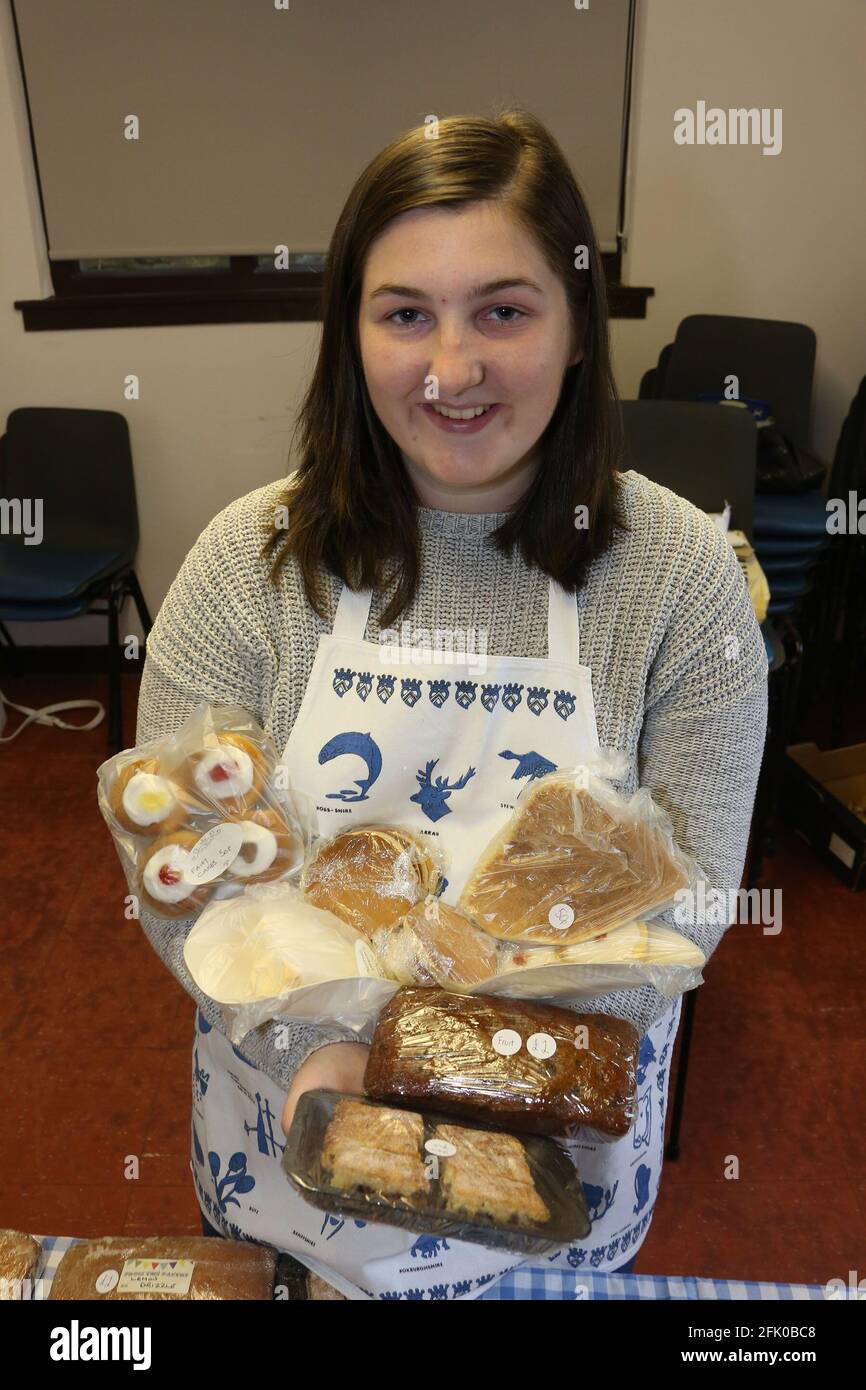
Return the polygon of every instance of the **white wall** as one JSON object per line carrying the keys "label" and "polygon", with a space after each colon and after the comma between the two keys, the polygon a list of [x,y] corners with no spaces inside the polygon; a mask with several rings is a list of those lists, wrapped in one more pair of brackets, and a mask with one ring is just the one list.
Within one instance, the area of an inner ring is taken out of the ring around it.
{"label": "white wall", "polygon": [[[866,46],[866,4],[861,0],[640,0],[631,144],[625,283],[655,286],[646,320],[614,320],[611,329],[619,393],[634,398],[643,374],[687,313],[710,312],[795,320],[810,324],[818,334],[813,442],[820,455],[831,459],[844,415],[866,367],[866,195],[863,190],[862,136],[866,115],[862,62]],[[287,471],[290,431],[315,355],[320,330],[316,324],[252,324],[25,333],[12,301],[51,294],[10,11],[4,3],[0,9],[0,169],[4,209],[0,272],[0,419],[18,405],[78,406],[122,411],[130,424],[142,537],[136,568],[154,615],[188,547],[208,520],[231,499]],[[703,100],[710,106],[783,108],[783,153],[770,158],[754,147],[680,147],[673,142],[674,111]],[[104,642],[105,619],[85,618],[57,624],[9,625],[17,643]],[[141,400],[125,401],[122,381],[131,372],[141,379]],[[121,631],[138,631],[130,605]]]}

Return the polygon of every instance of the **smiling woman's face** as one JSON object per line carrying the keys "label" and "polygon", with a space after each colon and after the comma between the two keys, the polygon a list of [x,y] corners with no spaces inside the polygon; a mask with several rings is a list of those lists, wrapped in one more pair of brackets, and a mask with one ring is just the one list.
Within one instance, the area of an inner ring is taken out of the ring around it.
{"label": "smiling woman's face", "polygon": [[[500,511],[512,506],[527,488],[538,462],[535,446],[555,410],[566,368],[581,357],[572,350],[572,328],[565,288],[549,268],[534,240],[496,204],[481,201],[461,209],[414,209],[396,218],[373,244],[364,269],[359,317],[361,355],[366,384],[375,413],[398,447],[422,504],[464,511]],[[460,410],[483,405],[493,408],[469,422],[450,423],[434,410],[435,402]],[[433,377],[433,401],[427,379]]]}

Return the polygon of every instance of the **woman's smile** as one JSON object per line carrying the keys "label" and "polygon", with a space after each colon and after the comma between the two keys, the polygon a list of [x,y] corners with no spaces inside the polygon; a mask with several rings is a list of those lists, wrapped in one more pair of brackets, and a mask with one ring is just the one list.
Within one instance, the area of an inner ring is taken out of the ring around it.
{"label": "woman's smile", "polygon": [[[500,412],[501,407],[499,403],[484,407],[482,413],[473,415],[468,418],[459,418],[463,415],[468,415],[469,408],[460,412],[458,418],[443,413],[447,408],[432,402],[421,404],[420,409],[432,426],[448,434],[477,434],[487,426]],[[473,406],[473,411],[481,408]]]}

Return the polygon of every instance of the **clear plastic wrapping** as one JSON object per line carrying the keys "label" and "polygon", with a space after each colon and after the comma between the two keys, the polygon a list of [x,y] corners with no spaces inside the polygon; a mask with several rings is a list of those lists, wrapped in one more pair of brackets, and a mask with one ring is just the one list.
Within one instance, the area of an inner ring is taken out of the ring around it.
{"label": "clear plastic wrapping", "polygon": [[455,995],[439,988],[410,986],[398,990],[379,1016],[364,1077],[366,1094],[389,1104],[417,1104],[423,1108],[526,1133],[571,1136],[583,1129],[614,1140],[627,1134],[635,1118],[639,1036],[630,1023],[603,1015],[580,1014],[551,1005],[494,998],[488,995]]}
{"label": "clear plastic wrapping", "polygon": [[610,783],[625,772],[625,758],[611,750],[602,750],[596,758],[573,769],[554,771],[527,784],[508,822],[483,851],[464,887],[458,906],[477,925],[499,938],[535,945],[562,945],[585,940],[670,906],[677,893],[695,881],[696,866],[675,844],[669,819],[643,787],[630,797],[621,796]]}
{"label": "clear plastic wrapping", "polygon": [[425,841],[413,832],[400,827],[371,824],[353,827],[331,838],[318,841],[302,874],[302,887],[312,902],[336,915],[370,939],[381,929],[393,925],[426,895],[435,893],[442,876],[443,858],[438,848],[432,850]]}
{"label": "clear plastic wrapping", "polygon": [[500,997],[541,1000],[553,1003],[570,1004],[615,991],[650,986],[671,999],[702,984],[705,958],[700,949],[680,933],[660,923],[638,921],[586,940],[563,946],[506,946],[501,955],[498,976],[482,985],[483,992]]}
{"label": "clear plastic wrapping", "polygon": [[49,1300],[106,1301],[159,1300],[272,1300],[277,1253],[272,1247],[243,1241],[186,1236],[132,1237],[101,1237],[71,1246],[63,1255],[48,1293]]}
{"label": "clear plastic wrapping", "polygon": [[10,1229],[0,1229],[0,1301],[17,1301],[31,1297],[27,1285],[35,1279],[42,1252],[41,1244],[29,1234]]}
{"label": "clear plastic wrapping", "polygon": [[196,985],[222,1007],[232,1041],[238,1044],[247,1033],[264,1022],[284,1018],[324,1023],[336,1022],[360,1032],[369,1027],[397,985],[387,979],[366,938],[331,913],[315,906],[292,884],[284,883],[252,886],[237,897],[208,904],[184,942],[184,961]]}
{"label": "clear plastic wrapping", "polygon": [[651,986],[672,999],[702,983],[703,953],[682,934],[659,923],[633,922],[586,940],[562,946],[533,946],[501,941],[476,927],[464,914],[435,897],[429,897],[415,905],[399,922],[374,934],[371,945],[387,974],[404,985],[437,985],[449,991],[572,1004],[613,991]]}
{"label": "clear plastic wrapping", "polygon": [[289,786],[271,740],[239,705],[213,706],[203,701],[175,734],[120,753],[98,767],[98,804],[114,840],[131,892],[148,911],[167,918],[194,916],[214,897],[232,896],[251,884],[281,880],[297,872],[305,860],[316,823],[310,800]]}
{"label": "clear plastic wrapping", "polygon": [[466,992],[488,981],[499,973],[503,953],[498,940],[479,929],[459,911],[432,895],[419,902],[394,925],[380,929],[372,938],[372,945],[388,974],[403,984],[438,985],[455,992]]}
{"label": "clear plastic wrapping", "polygon": [[525,1254],[539,1254],[587,1236],[591,1226],[579,1176],[571,1160],[552,1140],[514,1135],[404,1109],[391,1109],[361,1098],[319,1089],[301,1095],[283,1155],[283,1169],[307,1201],[316,1207],[368,1221],[380,1221],[412,1231],[468,1241]]}

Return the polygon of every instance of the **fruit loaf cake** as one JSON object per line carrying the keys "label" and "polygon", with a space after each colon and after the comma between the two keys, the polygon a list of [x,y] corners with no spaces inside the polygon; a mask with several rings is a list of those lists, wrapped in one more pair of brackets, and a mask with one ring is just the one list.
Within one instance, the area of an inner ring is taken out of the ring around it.
{"label": "fruit loaf cake", "polygon": [[585,1126],[616,1138],[626,1134],[634,1121],[639,1037],[631,1023],[602,1015],[579,1014],[557,1006],[449,993],[441,988],[410,986],[398,990],[379,1015],[363,1082],[368,1096],[390,1104],[412,1102],[425,1109],[464,1117],[519,1132],[559,1135]]}

